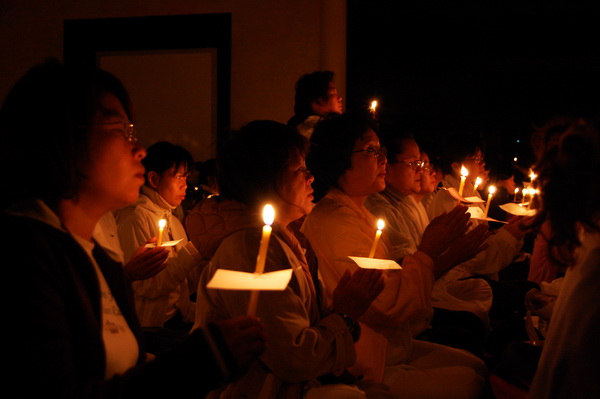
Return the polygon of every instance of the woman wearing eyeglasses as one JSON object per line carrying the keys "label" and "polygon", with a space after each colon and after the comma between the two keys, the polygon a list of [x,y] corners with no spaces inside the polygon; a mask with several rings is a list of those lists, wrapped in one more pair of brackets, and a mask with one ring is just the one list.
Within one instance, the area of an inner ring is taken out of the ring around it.
{"label": "woman wearing eyeglasses", "polygon": [[3,390],[19,397],[86,398],[182,397],[201,396],[230,379],[264,350],[264,338],[259,320],[250,318],[241,318],[210,326],[190,335],[178,346],[152,360],[147,359],[130,287],[121,268],[92,237],[96,223],[106,213],[135,201],[144,179],[143,159],[147,152],[133,140],[126,127],[130,117],[129,99],[123,86],[114,76],[97,69],[88,70],[66,68],[57,62],[48,62],[32,69],[14,86],[0,110],[0,165],[7,173],[1,186],[0,249],[3,254],[3,288],[0,292],[4,318],[10,326],[2,333],[5,344],[3,354],[10,364],[3,373]]}
{"label": "woman wearing eyeglasses", "polygon": [[[434,280],[434,265],[431,257],[420,251],[405,257],[402,262],[403,270],[385,271],[386,284],[383,291],[359,320],[363,333],[356,345],[357,361],[351,372],[388,384],[393,394],[399,397],[414,397],[477,398],[484,392],[485,367],[480,360],[464,352],[440,345],[413,340],[413,336],[432,315],[431,292]],[[384,189],[387,159],[372,121],[359,115],[346,114],[324,120],[316,127],[311,139],[311,148],[306,163],[315,176],[315,199],[319,201],[301,226],[317,256],[328,296],[346,271],[356,271],[357,267],[347,256],[368,256],[375,237],[377,218],[365,208],[364,203],[367,197]],[[384,231],[375,253],[375,258],[394,259],[393,251]]]}

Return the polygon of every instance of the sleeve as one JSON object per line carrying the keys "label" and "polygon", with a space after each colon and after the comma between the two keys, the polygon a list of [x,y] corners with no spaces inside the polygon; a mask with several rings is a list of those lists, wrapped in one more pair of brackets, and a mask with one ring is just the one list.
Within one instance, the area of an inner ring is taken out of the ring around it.
{"label": "sleeve", "polygon": [[[147,298],[154,299],[168,294],[183,282],[195,266],[199,266],[201,257],[191,241],[184,246],[176,251],[178,252],[171,251],[167,260],[168,266],[159,273],[150,279],[135,281],[132,284],[137,295],[143,296]],[[117,216],[118,230],[119,237],[126,261],[129,261],[135,251],[143,245],[151,238],[156,236],[155,223],[149,218],[130,208],[122,212]]]}
{"label": "sleeve", "polygon": [[366,205],[370,212],[385,221],[385,233],[391,246],[394,259],[403,259],[404,257],[413,253],[417,250],[417,244],[411,238],[408,225],[404,222],[405,218],[402,216],[400,211],[392,206],[388,206],[378,201],[368,201]]}
{"label": "sleeve", "polygon": [[[267,348],[261,359],[268,369],[281,380],[293,383],[309,380],[330,373],[341,374],[345,368],[351,366],[355,360],[354,341],[343,318],[335,314],[324,317],[313,324],[306,303],[317,300],[313,297],[307,298],[307,290],[300,288],[308,283],[307,274],[300,270],[295,270],[292,279],[284,291],[260,291],[256,315],[265,323],[265,331],[269,339]],[[222,243],[202,277],[198,290],[204,297],[204,302],[211,310],[207,312],[209,322],[216,313],[223,318],[237,317],[246,314],[250,291],[209,290],[204,287],[218,268],[235,269],[239,271],[253,272],[260,238],[259,234],[249,234],[248,231],[259,233],[253,229],[234,234]],[[272,238],[268,252],[265,268],[266,272],[288,268],[302,268],[294,260],[293,255],[284,251],[283,244]]]}
{"label": "sleeve", "polygon": [[[3,263],[7,268],[5,276],[11,283],[1,291],[1,299],[6,308],[5,316],[12,326],[4,331],[3,337],[8,344],[4,353],[11,364],[4,372],[3,389],[7,392],[19,392],[18,397],[89,398],[110,398],[115,399],[137,397],[204,396],[236,374],[236,366],[219,332],[210,331],[216,343],[210,346],[201,332],[190,335],[179,347],[149,363],[136,365],[122,375],[117,375],[108,380],[103,379],[105,361],[101,341],[100,328],[95,321],[93,309],[95,305],[86,289],[73,272],[92,265],[77,261],[87,257],[83,252],[78,258],[71,255],[77,243],[67,247],[64,240],[57,240],[47,235],[24,230],[33,240],[18,240],[9,246],[7,234],[1,234],[0,248],[8,255]],[[222,368],[218,366],[217,357],[224,359]],[[19,234],[17,229],[10,232]],[[87,279],[88,284],[95,283]]]}
{"label": "sleeve", "polygon": [[466,270],[472,274],[487,275],[496,273],[508,266],[519,251],[522,245],[522,240],[518,240],[504,229],[501,228],[493,235],[486,240],[488,247],[473,258],[457,266],[462,269]]}
{"label": "sleeve", "polygon": [[[426,314],[432,312],[431,296],[434,279],[432,259],[420,250],[411,255],[406,256],[402,263],[403,270],[384,271],[385,287],[383,291],[375,300],[360,320],[382,334],[388,335],[402,324],[406,322],[419,324]],[[348,255],[367,256],[374,238],[357,228],[363,222],[351,213],[339,211],[325,215],[309,215],[302,228],[318,257],[321,274],[323,278],[328,298],[332,297],[333,290],[346,270],[354,271],[359,267],[347,259]],[[378,246],[375,256],[382,258],[389,257],[383,244]]]}

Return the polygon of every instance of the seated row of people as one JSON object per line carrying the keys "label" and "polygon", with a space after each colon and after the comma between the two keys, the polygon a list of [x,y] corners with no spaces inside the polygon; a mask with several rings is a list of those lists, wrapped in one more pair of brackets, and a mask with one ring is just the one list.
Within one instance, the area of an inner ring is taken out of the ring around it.
{"label": "seated row of people", "polygon": [[[254,121],[235,133],[219,157],[219,194],[198,202],[184,220],[177,212],[186,192],[186,178],[195,166],[187,150],[169,143],[157,143],[147,151],[137,145],[126,90],[114,76],[99,70],[69,69],[52,62],[34,68],[14,88],[0,112],[1,165],[29,173],[44,166],[52,178],[33,186],[15,176],[8,178],[2,202],[4,231],[33,239],[14,242],[4,233],[3,240],[8,256],[8,277],[14,288],[32,287],[25,298],[12,288],[2,295],[9,308],[9,317],[26,330],[12,334],[9,355],[18,360],[9,374],[11,383],[22,384],[24,376],[37,375],[41,383],[20,387],[28,394],[41,394],[41,388],[57,395],[118,397],[197,394],[218,397],[414,397],[477,398],[486,395],[486,368],[483,360],[465,351],[442,345],[446,332],[464,322],[464,311],[487,327],[495,274],[512,261],[527,230],[517,219],[492,234],[442,189],[435,192],[435,182],[414,139],[376,126],[372,119],[350,114],[319,116],[311,127],[310,142],[294,128],[274,121]],[[284,291],[260,292],[257,309],[258,319],[246,316],[251,291],[215,290],[206,286],[218,268],[253,272],[262,232],[257,212],[266,201],[275,206],[276,217],[266,259],[266,271],[292,269],[292,279]],[[442,185],[459,188],[458,167],[465,164],[474,177],[484,168],[480,145],[445,147]],[[387,227],[373,256],[398,261],[402,270],[370,270],[358,268],[347,256],[368,256],[376,229],[376,215],[386,220]],[[168,345],[147,355],[141,327],[180,331]],[[169,249],[145,247],[158,240],[180,241]],[[21,122],[29,111],[43,117],[24,128]],[[342,104],[334,86],[328,85],[330,103]],[[466,182],[464,196],[477,195],[471,181]],[[160,218],[167,220],[165,231],[158,227]],[[463,342],[448,342],[478,352]],[[477,322],[469,333],[477,335]],[[24,146],[33,136],[34,146]]]}

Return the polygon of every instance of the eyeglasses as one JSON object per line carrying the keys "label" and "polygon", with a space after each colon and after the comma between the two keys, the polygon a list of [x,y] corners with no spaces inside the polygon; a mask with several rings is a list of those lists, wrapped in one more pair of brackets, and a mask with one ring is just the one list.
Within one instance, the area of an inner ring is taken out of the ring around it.
{"label": "eyeglasses", "polygon": [[425,163],[425,161],[421,160],[409,161],[401,159],[395,161],[395,163],[403,163],[403,164],[408,166],[414,170],[417,171],[424,169]]}
{"label": "eyeglasses", "polygon": [[108,122],[98,124],[99,126],[110,125],[115,125],[119,124],[122,125],[122,129],[121,133],[122,133],[126,141],[133,143],[137,142],[138,138],[137,137],[137,133],[133,125],[130,121],[126,120],[120,120],[116,121]]}
{"label": "eyeglasses", "polygon": [[426,161],[423,161],[423,166],[420,168],[425,172],[432,172],[432,168],[430,163]]}
{"label": "eyeglasses", "polygon": [[374,157],[386,157],[387,153],[387,149],[384,147],[380,147],[370,146],[366,149],[360,150],[355,150],[351,152],[353,153],[364,152],[368,154],[369,156]]}

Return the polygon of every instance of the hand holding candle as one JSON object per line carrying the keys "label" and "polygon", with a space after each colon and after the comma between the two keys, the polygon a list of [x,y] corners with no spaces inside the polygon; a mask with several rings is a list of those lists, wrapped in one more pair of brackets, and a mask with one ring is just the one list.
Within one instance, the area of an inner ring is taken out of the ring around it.
{"label": "hand holding candle", "polygon": [[463,191],[466,179],[466,176],[468,176],[469,172],[464,166],[465,165],[461,165],[461,173],[460,184],[458,193],[461,197],[463,195]]}
{"label": "hand holding candle", "polygon": [[374,241],[368,257],[373,259],[378,243],[378,242],[381,236],[383,227],[384,227],[384,221],[380,219],[379,218],[377,225],[378,229],[376,233]]}
{"label": "hand holding candle", "polygon": [[[255,269],[255,274],[262,274],[264,271],[269,241],[272,230],[271,224],[273,223],[275,215],[274,208],[268,203],[263,209],[263,219],[265,224],[262,230],[262,235],[258,254]],[[255,316],[259,291],[254,290],[251,293],[247,314],[249,316]]]}
{"label": "hand holding candle", "polygon": [[491,201],[494,193],[495,193],[496,189],[495,186],[490,186],[488,189],[488,197],[486,205],[484,214],[484,218],[487,218]]}
{"label": "hand holding candle", "polygon": [[159,226],[159,231],[156,246],[157,248],[161,246],[162,242],[163,233],[167,222],[166,219],[160,219],[158,224]]}

